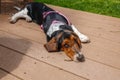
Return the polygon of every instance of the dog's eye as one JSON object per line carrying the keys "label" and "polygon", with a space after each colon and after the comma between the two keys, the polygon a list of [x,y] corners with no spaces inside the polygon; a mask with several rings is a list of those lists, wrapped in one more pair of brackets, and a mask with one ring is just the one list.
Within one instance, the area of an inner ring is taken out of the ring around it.
{"label": "dog's eye", "polygon": [[69,48],[70,46],[67,44],[64,45],[65,48]]}

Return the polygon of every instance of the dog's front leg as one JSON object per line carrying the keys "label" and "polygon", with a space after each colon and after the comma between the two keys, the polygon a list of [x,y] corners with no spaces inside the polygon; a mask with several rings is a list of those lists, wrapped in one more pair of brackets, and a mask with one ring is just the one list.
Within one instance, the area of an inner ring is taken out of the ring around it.
{"label": "dog's front leg", "polygon": [[90,39],[85,35],[79,32],[74,25],[71,25],[71,26],[73,30],[78,36],[80,38],[81,42],[85,42],[84,43],[86,42],[90,42]]}
{"label": "dog's front leg", "polygon": [[27,22],[28,20],[28,22],[32,21],[31,16],[30,18],[27,14],[28,12],[27,8],[24,8],[24,9],[18,12],[11,17],[10,21],[11,23],[15,23],[18,19],[23,18],[25,18]]}

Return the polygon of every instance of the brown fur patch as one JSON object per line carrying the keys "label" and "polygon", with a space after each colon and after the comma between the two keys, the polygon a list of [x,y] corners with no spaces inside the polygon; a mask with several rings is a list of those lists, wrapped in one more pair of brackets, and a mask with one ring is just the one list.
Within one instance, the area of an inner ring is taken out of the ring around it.
{"label": "brown fur patch", "polygon": [[62,49],[71,60],[74,60],[74,54],[75,56],[76,52],[79,52],[81,48],[81,42],[79,38],[75,35],[71,34],[73,35],[70,35],[70,38],[67,38],[63,40],[62,45]]}

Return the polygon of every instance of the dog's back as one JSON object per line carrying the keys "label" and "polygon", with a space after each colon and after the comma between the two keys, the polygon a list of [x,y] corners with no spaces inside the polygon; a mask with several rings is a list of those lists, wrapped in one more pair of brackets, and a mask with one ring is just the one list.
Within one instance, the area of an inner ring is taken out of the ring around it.
{"label": "dog's back", "polygon": [[28,10],[28,14],[32,19],[33,21],[40,25],[43,23],[43,13],[45,12],[52,11],[54,10],[48,7],[44,4],[43,3],[31,2],[33,3],[29,3],[25,6]]}

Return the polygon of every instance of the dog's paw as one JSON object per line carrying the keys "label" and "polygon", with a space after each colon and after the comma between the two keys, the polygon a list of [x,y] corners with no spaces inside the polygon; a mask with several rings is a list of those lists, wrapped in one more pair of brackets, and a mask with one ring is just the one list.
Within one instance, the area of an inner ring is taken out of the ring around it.
{"label": "dog's paw", "polygon": [[89,43],[90,41],[90,40],[87,36],[82,34],[81,36],[80,34],[80,39],[82,43]]}
{"label": "dog's paw", "polygon": [[33,20],[30,18],[26,18],[27,23],[28,22],[31,22]]}
{"label": "dog's paw", "polygon": [[11,18],[8,18],[10,23],[12,24],[16,23],[16,20]]}
{"label": "dog's paw", "polygon": [[10,22],[12,24],[16,23],[16,20],[10,19],[9,23]]}

